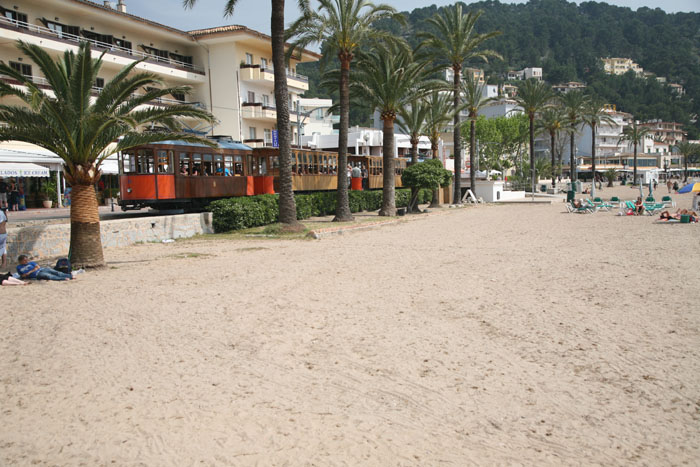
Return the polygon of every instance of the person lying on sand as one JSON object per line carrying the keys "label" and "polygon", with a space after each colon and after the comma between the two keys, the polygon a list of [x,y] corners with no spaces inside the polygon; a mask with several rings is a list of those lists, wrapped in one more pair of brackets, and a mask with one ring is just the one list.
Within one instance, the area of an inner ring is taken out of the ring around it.
{"label": "person lying on sand", "polygon": [[659,219],[661,221],[676,220],[680,220],[680,214],[676,213],[672,214],[667,210],[661,212]]}
{"label": "person lying on sand", "polygon": [[17,266],[17,270],[21,278],[38,279],[43,280],[62,281],[74,279],[71,274],[67,274],[56,270],[55,269],[46,267],[42,268],[34,262],[29,262],[27,255],[20,255],[18,258],[19,265]]}
{"label": "person lying on sand", "polygon": [[30,283],[28,282],[22,281],[14,277],[13,276],[9,271],[7,274],[0,274],[0,285],[4,286],[27,285]]}

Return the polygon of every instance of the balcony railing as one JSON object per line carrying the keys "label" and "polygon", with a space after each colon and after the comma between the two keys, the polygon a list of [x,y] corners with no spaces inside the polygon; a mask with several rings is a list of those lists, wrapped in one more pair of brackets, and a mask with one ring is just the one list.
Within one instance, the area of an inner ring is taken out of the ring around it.
{"label": "balcony railing", "polygon": [[14,29],[24,33],[29,33],[40,36],[48,37],[76,45],[82,42],[88,42],[97,49],[105,49],[114,54],[131,57],[138,59],[146,59],[146,61],[176,67],[201,74],[205,74],[203,68],[184,62],[179,61],[169,58],[165,58],[123,47],[63,32],[58,32],[45,27],[11,19],[4,16],[0,16],[0,27],[8,29]]}
{"label": "balcony railing", "polygon": [[[308,77],[297,73],[287,68],[286,73],[288,78],[294,79],[308,83]],[[274,74],[274,67],[268,64],[267,66],[261,68],[261,72],[266,73]]]}
{"label": "balcony railing", "polygon": [[[175,99],[160,97],[148,102],[149,105],[190,105],[197,108],[206,109],[206,106],[200,102],[192,102],[182,101]],[[31,81],[39,87],[45,89],[52,89],[49,83],[44,77],[34,76],[27,76]],[[0,75],[0,80],[4,81],[10,84],[21,85],[18,81],[5,75]],[[93,95],[97,95],[101,92],[103,88],[95,86],[91,88]],[[143,95],[136,93],[131,96],[136,97]]]}

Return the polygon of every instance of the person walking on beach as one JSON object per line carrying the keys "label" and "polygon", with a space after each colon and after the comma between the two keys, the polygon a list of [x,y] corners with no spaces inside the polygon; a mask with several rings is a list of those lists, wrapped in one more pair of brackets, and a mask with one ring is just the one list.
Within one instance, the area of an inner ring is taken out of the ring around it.
{"label": "person walking on beach", "polygon": [[670,195],[673,185],[672,181],[669,179],[668,179],[666,184],[667,186],[668,192]]}

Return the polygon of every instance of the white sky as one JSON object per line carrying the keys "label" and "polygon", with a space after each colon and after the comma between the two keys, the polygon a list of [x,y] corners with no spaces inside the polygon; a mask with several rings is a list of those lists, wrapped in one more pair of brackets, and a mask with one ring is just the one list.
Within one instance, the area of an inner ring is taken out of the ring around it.
{"label": "white sky", "polygon": [[[197,0],[196,6],[190,10],[183,9],[181,0],[124,0],[127,6],[127,12],[162,24],[184,30],[189,30],[231,24],[240,24],[269,35],[270,11],[270,0],[239,0],[234,15],[228,18],[223,17],[224,0]],[[611,0],[606,3],[637,9],[638,7],[661,8],[669,13],[678,12],[700,12],[700,0]],[[453,4],[456,0],[374,0],[375,3],[387,3],[402,11],[410,11],[416,8],[435,4],[439,6]],[[287,25],[298,16],[297,0],[286,0],[285,18]],[[502,3],[526,3],[526,0],[501,0]],[[464,3],[472,3],[467,0]]]}

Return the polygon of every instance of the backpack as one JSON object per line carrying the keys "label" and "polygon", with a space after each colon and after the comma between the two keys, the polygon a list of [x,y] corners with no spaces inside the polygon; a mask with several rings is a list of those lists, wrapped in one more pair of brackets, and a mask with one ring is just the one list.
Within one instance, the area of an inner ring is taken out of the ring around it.
{"label": "backpack", "polygon": [[71,274],[72,268],[70,262],[67,258],[59,258],[54,269],[61,272],[68,274]]}

